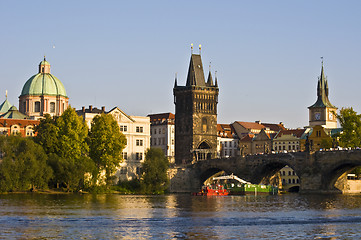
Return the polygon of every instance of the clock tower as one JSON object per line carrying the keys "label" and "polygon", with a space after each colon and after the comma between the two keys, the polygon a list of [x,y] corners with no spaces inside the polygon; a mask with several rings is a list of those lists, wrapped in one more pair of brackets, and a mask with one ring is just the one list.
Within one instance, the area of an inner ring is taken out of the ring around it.
{"label": "clock tower", "polygon": [[327,81],[327,77],[325,77],[324,72],[323,61],[322,63],[321,74],[318,80],[317,91],[317,100],[312,106],[308,107],[309,111],[309,126],[312,127],[317,125],[321,125],[326,128],[330,129],[331,128],[337,128],[337,116],[336,118],[337,107],[331,104],[328,97],[329,93],[328,83]]}

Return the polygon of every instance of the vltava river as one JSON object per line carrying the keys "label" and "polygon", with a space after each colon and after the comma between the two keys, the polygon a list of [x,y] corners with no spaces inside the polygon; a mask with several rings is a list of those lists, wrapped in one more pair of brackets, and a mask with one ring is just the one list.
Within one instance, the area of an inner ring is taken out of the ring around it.
{"label": "vltava river", "polygon": [[148,196],[96,195],[61,194],[57,195],[37,194],[6,194],[0,196],[0,239],[172,239],[361,239],[361,195],[301,195],[295,194],[272,196],[229,196],[209,197],[182,195]]}

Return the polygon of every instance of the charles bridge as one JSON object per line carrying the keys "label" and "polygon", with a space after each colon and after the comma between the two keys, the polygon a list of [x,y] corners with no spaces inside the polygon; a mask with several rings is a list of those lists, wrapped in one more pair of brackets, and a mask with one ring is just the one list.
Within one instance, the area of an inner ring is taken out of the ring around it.
{"label": "charles bridge", "polygon": [[321,193],[342,193],[342,184],[336,187],[335,184],[338,178],[346,172],[357,166],[361,166],[361,149],[354,150],[321,151],[312,153],[304,152],[296,152],[272,154],[252,155],[243,157],[223,158],[199,161],[193,164],[181,167],[175,167],[169,170],[169,174],[171,179],[170,192],[194,192],[200,189],[204,181],[217,172],[223,171],[227,174],[234,174],[243,179],[252,183],[258,184],[274,175],[278,171],[286,165],[290,166],[296,173],[300,180],[300,193],[310,193],[314,192]]}

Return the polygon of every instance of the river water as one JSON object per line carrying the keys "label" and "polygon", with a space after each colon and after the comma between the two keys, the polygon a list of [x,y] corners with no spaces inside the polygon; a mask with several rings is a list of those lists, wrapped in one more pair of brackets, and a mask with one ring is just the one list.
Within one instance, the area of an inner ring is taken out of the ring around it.
{"label": "river water", "polygon": [[194,196],[186,195],[142,196],[133,196],[110,194],[106,195],[74,194],[2,194],[0,198],[0,239],[361,239],[361,195],[304,195],[294,194],[270,196]]}

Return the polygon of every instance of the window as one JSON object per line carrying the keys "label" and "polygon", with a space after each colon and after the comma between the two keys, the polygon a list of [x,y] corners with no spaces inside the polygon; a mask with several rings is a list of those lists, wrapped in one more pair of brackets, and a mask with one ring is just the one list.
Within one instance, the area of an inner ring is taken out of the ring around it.
{"label": "window", "polygon": [[127,174],[127,167],[121,167],[120,172],[120,174]]}
{"label": "window", "polygon": [[174,139],[171,140],[171,145],[174,145]]}
{"label": "window", "polygon": [[136,155],[136,160],[143,160],[143,153],[139,152],[137,152]]}
{"label": "window", "polygon": [[52,102],[50,104],[50,111],[51,113],[55,113],[55,104],[56,103]]}
{"label": "window", "polygon": [[141,167],[137,167],[136,170],[136,174],[139,175],[140,175],[142,170]]}
{"label": "window", "polygon": [[127,160],[127,152],[122,152],[122,159]]}
{"label": "window", "polygon": [[120,131],[123,132],[127,132],[127,126],[120,126]]}
{"label": "window", "polygon": [[143,146],[143,140],[141,139],[137,139],[136,142],[136,146]]}
{"label": "window", "polygon": [[291,184],[291,179],[288,179],[288,183]]}
{"label": "window", "polygon": [[288,175],[290,176],[291,175],[291,171],[288,171]]}
{"label": "window", "polygon": [[204,118],[202,120],[202,130],[203,132],[207,132],[208,128],[207,127],[207,120],[208,119]]}
{"label": "window", "polygon": [[34,112],[40,112],[40,103],[38,100],[36,103],[35,101]]}
{"label": "window", "polygon": [[138,127],[136,127],[136,132],[139,133],[143,133],[143,127],[136,126]]}
{"label": "window", "polygon": [[286,174],[284,170],[282,175],[285,176]]}

